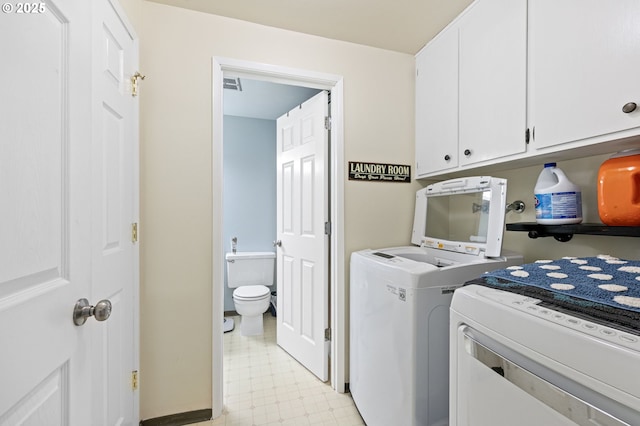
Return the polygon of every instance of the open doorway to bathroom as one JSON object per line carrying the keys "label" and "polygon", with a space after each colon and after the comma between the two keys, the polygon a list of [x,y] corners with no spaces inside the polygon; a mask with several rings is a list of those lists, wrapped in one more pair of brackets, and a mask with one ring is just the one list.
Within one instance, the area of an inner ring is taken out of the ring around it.
{"label": "open doorway to bathroom", "polygon": [[[277,207],[276,194],[277,168],[276,159],[277,119],[318,93],[319,89],[283,84],[246,78],[225,76],[223,98],[224,121],[223,126],[223,242],[225,253],[234,250],[241,252],[276,252],[275,242],[277,238]],[[232,295],[233,290],[226,284],[224,288],[225,333],[232,327],[229,315],[235,310]],[[271,294],[276,294],[275,275],[270,288]],[[277,308],[273,303],[269,309],[272,314],[276,314]],[[226,267],[224,283],[228,283]]]}
{"label": "open doorway to bathroom", "polygon": [[[281,342],[280,327],[286,309],[291,317],[291,309],[278,303],[289,299],[275,292],[285,287],[276,280],[282,273],[283,258],[287,258],[286,265],[293,265],[289,241],[277,248],[275,241],[281,239],[278,226],[283,216],[282,187],[278,153],[282,148],[282,132],[295,133],[299,115],[309,100],[321,90],[245,78],[225,76],[223,96],[223,242],[226,260],[224,294],[224,354],[223,386],[226,415],[247,415],[246,421],[253,423],[253,417],[264,420],[264,413],[251,413],[252,409],[243,409],[243,401],[251,401],[251,406],[264,411],[268,395],[279,402],[300,398],[303,391],[314,400],[322,400],[330,389],[303,367],[310,367]],[[313,215],[322,221],[328,208],[321,203],[314,208]],[[291,170],[299,168],[299,164],[286,163],[290,182],[299,180]],[[319,259],[306,257],[305,261],[323,265],[328,254],[320,254]],[[240,292],[252,293],[251,300],[237,300]],[[326,311],[320,298],[316,298],[315,309]],[[282,120],[295,123],[295,128],[283,128]],[[320,167],[320,181],[326,181],[327,177]],[[256,317],[251,315],[262,312],[269,305],[267,312]],[[320,145],[326,148],[326,140],[320,139]],[[308,155],[308,150],[303,146],[298,147]],[[323,277],[329,274],[316,269]],[[296,329],[283,327],[283,332]],[[300,216],[300,212],[293,211],[293,216]],[[327,236],[320,236],[320,245]],[[276,317],[280,307],[280,318]]]}
{"label": "open doorway to bathroom", "polygon": [[[343,168],[342,149],[342,77],[233,60],[213,58],[213,163],[214,213],[213,236],[213,298],[213,413],[215,417],[222,413],[225,363],[222,351],[223,343],[232,338],[223,336],[223,311],[233,311],[232,292],[226,288],[224,253],[231,249],[231,238],[236,237],[238,251],[276,251],[272,244],[275,238],[276,215],[275,186],[275,141],[276,135],[274,117],[278,115],[276,100],[283,104],[282,114],[320,90],[329,90],[333,93],[332,106],[333,125],[331,136],[331,153],[328,159],[333,170],[331,176],[330,216],[332,231],[330,269],[328,273],[331,283],[331,317],[332,337],[330,353],[332,359],[331,388],[344,393],[345,342],[344,337],[344,251],[342,197]],[[245,103],[244,107],[232,104],[239,93],[238,84],[245,93],[250,90],[256,93],[256,98]],[[272,325],[275,321],[269,312],[265,316],[265,335],[256,341],[273,338]],[[271,110],[271,116],[258,115],[260,110]],[[222,90],[226,78],[232,89]],[[231,191],[236,191],[232,199],[228,198]],[[226,95],[232,102],[224,104]],[[235,158],[227,165],[228,156]],[[236,146],[226,146],[235,141]]]}

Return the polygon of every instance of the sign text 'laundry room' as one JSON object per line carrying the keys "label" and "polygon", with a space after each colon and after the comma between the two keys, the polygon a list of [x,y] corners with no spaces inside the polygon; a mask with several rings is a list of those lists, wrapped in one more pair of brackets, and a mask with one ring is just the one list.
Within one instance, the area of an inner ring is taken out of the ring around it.
{"label": "sign text 'laundry room'", "polygon": [[382,182],[411,182],[411,167],[408,165],[401,165],[361,162],[349,162],[349,180],[373,181]]}

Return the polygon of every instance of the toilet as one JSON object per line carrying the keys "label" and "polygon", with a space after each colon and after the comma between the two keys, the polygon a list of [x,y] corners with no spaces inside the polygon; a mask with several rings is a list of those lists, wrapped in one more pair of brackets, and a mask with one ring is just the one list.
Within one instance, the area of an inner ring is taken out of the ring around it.
{"label": "toilet", "polygon": [[263,315],[269,307],[271,294],[269,288],[274,282],[275,252],[237,252],[226,254],[227,276],[227,284],[229,288],[234,288],[233,297],[236,312],[241,316],[240,331],[242,335],[247,336],[262,335],[264,331],[263,324]]}

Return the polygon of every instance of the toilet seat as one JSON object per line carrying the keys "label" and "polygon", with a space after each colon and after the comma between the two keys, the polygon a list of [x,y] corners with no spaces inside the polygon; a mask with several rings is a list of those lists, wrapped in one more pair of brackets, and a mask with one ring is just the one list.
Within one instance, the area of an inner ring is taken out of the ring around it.
{"label": "toilet seat", "polygon": [[242,286],[235,289],[233,293],[233,298],[238,300],[247,301],[264,299],[265,297],[269,297],[270,293],[269,288],[263,285],[252,285],[250,286]]}

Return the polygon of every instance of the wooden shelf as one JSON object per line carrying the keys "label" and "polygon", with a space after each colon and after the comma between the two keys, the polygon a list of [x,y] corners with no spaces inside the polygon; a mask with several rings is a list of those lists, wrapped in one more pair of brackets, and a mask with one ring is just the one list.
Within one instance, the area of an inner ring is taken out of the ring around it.
{"label": "wooden shelf", "polygon": [[618,226],[610,226],[594,223],[588,223],[561,225],[541,225],[534,222],[521,222],[519,223],[513,223],[505,225],[508,231],[521,231],[528,232],[528,236],[532,239],[551,236],[558,241],[565,242],[571,240],[574,234],[600,235],[607,236],[615,236],[640,237],[640,227]]}

